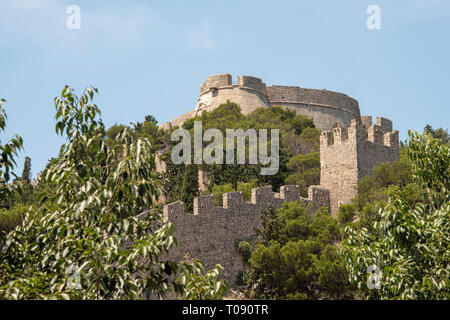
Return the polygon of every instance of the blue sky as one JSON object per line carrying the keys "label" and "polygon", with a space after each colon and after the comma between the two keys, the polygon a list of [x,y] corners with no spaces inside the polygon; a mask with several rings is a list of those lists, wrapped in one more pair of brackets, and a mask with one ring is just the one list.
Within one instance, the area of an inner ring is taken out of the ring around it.
{"label": "blue sky", "polygon": [[[3,142],[16,132],[24,138],[25,150],[20,156],[17,172],[21,172],[25,155],[32,157],[33,175],[41,170],[49,158],[56,155],[63,140],[54,133],[54,99],[67,83],[79,91],[91,84],[100,90],[95,102],[101,107],[105,125],[142,121],[147,114],[153,115],[162,123],[193,108],[198,98],[200,83],[210,74],[252,75],[262,78],[267,84],[294,85],[342,92],[358,99],[362,115],[382,116],[392,119],[401,139],[406,139],[408,129],[422,130],[425,124],[449,129],[450,59],[450,0],[366,0],[230,1],[119,1],[0,0],[0,96],[8,100],[5,107],[8,113],[7,133],[0,136]],[[68,5],[79,5],[81,12],[81,30],[69,30],[66,26]],[[378,5],[381,10],[381,30],[367,30],[368,5]]]}

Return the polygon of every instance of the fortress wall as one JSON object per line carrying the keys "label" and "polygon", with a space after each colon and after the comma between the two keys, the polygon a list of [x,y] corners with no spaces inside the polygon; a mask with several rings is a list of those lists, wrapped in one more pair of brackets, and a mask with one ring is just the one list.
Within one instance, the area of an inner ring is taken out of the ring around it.
{"label": "fortress wall", "polygon": [[361,120],[362,124],[365,129],[369,128],[373,123],[373,117],[371,116],[361,116]]}
{"label": "fortress wall", "polygon": [[345,94],[324,90],[300,88],[301,87],[283,86],[269,86],[267,89],[267,96],[271,104],[294,102],[292,103],[315,104],[332,106],[339,109],[347,111],[353,114],[355,118],[360,118],[360,113],[358,101]]}
{"label": "fortress wall", "polygon": [[319,130],[331,130],[337,123],[344,127],[349,127],[351,120],[355,118],[360,119],[360,114],[358,102],[354,99],[344,94],[325,90],[307,89],[298,87],[286,86],[268,86],[267,91],[268,99],[271,105],[277,105],[286,107],[297,111],[297,113],[311,117]]}
{"label": "fortress wall", "polygon": [[349,127],[351,123],[351,120],[355,118],[354,114],[349,112],[338,109],[331,106],[323,106],[307,104],[297,103],[276,103],[275,105],[279,106],[296,111],[298,114],[306,116],[313,119],[315,125],[317,129],[324,131],[331,130],[337,123],[343,127]]}
{"label": "fortress wall", "polygon": [[194,214],[187,214],[184,210],[184,203],[180,201],[164,206],[164,216],[166,221],[172,222],[175,226],[175,236],[178,241],[178,245],[170,250],[169,258],[179,262],[188,254],[193,258],[198,258],[203,261],[208,270],[219,264],[225,268],[221,276],[229,282],[230,286],[234,287],[238,272],[245,269],[241,257],[237,252],[235,246],[237,241],[244,240],[254,244],[257,239],[254,227],[261,228],[260,213],[271,204],[277,209],[281,207],[283,202],[300,200],[307,204],[311,203],[313,208],[318,208],[329,205],[328,191],[314,186],[309,187],[309,198],[300,198],[300,186],[282,186],[279,193],[274,193],[271,186],[252,189],[252,202],[245,202],[242,192],[224,193],[223,198],[223,207],[216,206],[212,195],[197,197],[194,201]]}
{"label": "fortress wall", "polygon": [[376,119],[376,123],[379,127],[380,126],[382,132],[384,132],[384,133],[393,131],[393,124],[391,120],[381,117],[377,117]]}
{"label": "fortress wall", "polygon": [[[393,125],[392,121],[386,118],[382,117],[376,117],[376,125],[380,128],[383,133],[392,132],[393,130]],[[371,116],[361,116],[361,119],[363,126],[366,130],[373,125],[373,117]]]}
{"label": "fortress wall", "polygon": [[187,120],[195,116],[196,113],[195,110],[191,110],[191,111],[185,113],[173,119],[171,123],[170,127],[181,126]]}

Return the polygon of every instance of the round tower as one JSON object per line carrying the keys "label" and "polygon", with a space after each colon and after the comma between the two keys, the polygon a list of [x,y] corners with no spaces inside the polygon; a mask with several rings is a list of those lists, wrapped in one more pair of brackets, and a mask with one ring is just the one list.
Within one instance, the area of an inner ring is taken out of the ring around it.
{"label": "round tower", "polygon": [[361,120],[360,111],[358,101],[345,94],[326,90],[310,89],[292,86],[276,86],[275,85],[266,88],[268,102],[273,106],[282,106],[294,110],[298,113],[312,118],[317,128],[322,131],[326,130],[330,130],[338,124],[346,128],[350,127],[352,119],[356,119]]}
{"label": "round tower", "polygon": [[346,128],[350,127],[352,119],[363,120],[361,116],[358,101],[342,93],[324,90],[302,88],[295,86],[281,86],[275,85],[266,87],[265,83],[260,79],[252,76],[238,76],[234,83],[231,74],[217,74],[206,78],[205,82],[200,85],[200,94],[195,108],[176,118],[170,123],[163,124],[160,128],[168,128],[172,126],[181,126],[184,121],[200,114],[204,111],[210,111],[229,101],[240,105],[242,113],[247,115],[260,107],[280,106],[285,108],[294,110],[299,114],[304,115],[312,119],[318,129],[322,131],[330,130],[338,124]]}
{"label": "round tower", "polygon": [[219,74],[208,77],[205,82],[200,85],[200,96],[197,105],[195,109],[196,113],[204,111],[210,111],[225,103],[229,100],[240,105],[243,114],[248,114],[260,107],[266,107],[270,106],[266,96],[266,84],[259,78],[248,76],[237,76],[237,83],[233,84],[232,77],[230,74]]}

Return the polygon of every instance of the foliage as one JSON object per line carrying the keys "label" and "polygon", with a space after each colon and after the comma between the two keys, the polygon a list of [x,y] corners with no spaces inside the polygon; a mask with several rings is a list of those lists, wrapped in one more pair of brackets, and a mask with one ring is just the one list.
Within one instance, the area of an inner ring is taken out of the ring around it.
{"label": "foliage", "polygon": [[356,207],[352,204],[341,204],[339,208],[337,214],[337,218],[340,225],[346,225],[352,222],[355,216]]}
{"label": "foliage", "polygon": [[223,206],[223,194],[229,192],[234,192],[235,190],[230,182],[229,184],[218,185],[214,185],[211,193],[214,197],[215,202],[217,206]]}
{"label": "foliage", "polygon": [[450,142],[450,135],[448,134],[448,130],[449,129],[445,130],[442,128],[437,129],[433,129],[431,125],[426,125],[424,129],[424,133],[433,135],[431,136],[445,144],[449,144]]}
{"label": "foliage", "polygon": [[[399,188],[391,188],[387,205],[380,206],[377,215],[379,221],[374,222],[372,233],[365,228],[359,231],[351,227],[347,229],[348,237],[344,242],[344,252],[351,281],[357,285],[363,297],[371,299],[450,299],[450,271],[449,267],[450,255],[450,214],[449,167],[450,161],[449,146],[427,134],[419,135],[410,131],[409,136],[409,156],[415,181],[421,190],[422,202],[411,205],[406,193],[402,193]],[[367,267],[376,265],[381,270],[381,280],[379,289],[369,289],[367,285],[368,279]]]}
{"label": "foliage", "polygon": [[237,251],[241,256],[243,260],[244,264],[247,264],[252,254],[252,248],[251,244],[247,241],[238,241],[236,244],[236,249]]}
{"label": "foliage", "polygon": [[[132,299],[147,297],[161,297],[174,290],[180,295],[186,294],[184,287],[177,284],[169,277],[180,272],[185,273],[193,270],[189,263],[176,263],[162,259],[175,242],[172,225],[162,221],[162,212],[157,210],[147,211],[158,194],[158,182],[155,170],[155,162],[150,143],[147,139],[135,139],[126,127],[115,136],[115,142],[109,147],[105,140],[105,129],[100,117],[100,109],[91,102],[96,89],[90,87],[78,98],[72,89],[66,86],[59,97],[55,98],[56,118],[56,132],[67,137],[67,143],[61,147],[59,157],[52,162],[43,174],[42,180],[52,186],[39,202],[35,203],[26,215],[22,224],[6,235],[0,243],[0,297],[11,299]],[[215,278],[208,274],[204,277],[200,272],[201,265],[196,265],[196,277],[210,285]]]}
{"label": "foliage", "polygon": [[193,201],[195,197],[199,195],[198,176],[198,168],[194,165],[186,165],[181,186],[181,193],[180,198],[185,204],[185,212],[193,212]]}
{"label": "foliage", "polygon": [[[0,139],[0,206],[4,203],[8,203],[9,198],[11,197],[18,186],[17,184],[11,184],[9,183],[11,176],[17,177],[12,170],[15,166],[16,162],[15,158],[17,157],[19,151],[23,149],[23,139],[19,135],[15,135],[8,141],[4,145]],[[5,99],[0,99],[0,132],[4,132],[6,129],[7,114],[2,105],[7,102]]]}
{"label": "foliage", "polygon": [[220,185],[214,185],[211,192],[214,196],[215,201],[216,205],[221,206],[223,205],[223,194],[229,192],[234,192],[239,191],[243,192],[245,202],[246,201],[250,201],[251,199],[251,190],[254,188],[258,187],[256,179],[251,181],[246,183],[244,182],[238,182],[237,187],[238,188],[233,188],[232,184],[231,183]]}
{"label": "foliage", "polygon": [[335,245],[340,239],[339,228],[336,220],[324,209],[312,213],[299,202],[284,203],[278,214],[272,207],[261,215],[263,229],[258,231],[263,238],[261,243],[257,244],[249,261],[251,268],[248,283],[252,295],[259,298],[282,299],[334,299],[351,298],[352,294],[343,258]]}
{"label": "foliage", "polygon": [[319,152],[313,152],[305,155],[301,154],[292,157],[288,162],[287,167],[292,173],[286,178],[286,184],[299,185],[301,189],[300,191],[302,196],[307,197],[308,195],[308,187],[312,185],[316,185],[320,184],[320,157]]}
{"label": "foliage", "polygon": [[[380,202],[385,202],[387,199],[390,186],[395,185],[401,187],[409,186],[408,189],[413,189],[413,178],[411,164],[409,159],[404,159],[390,163],[380,162],[373,170],[373,175],[369,176],[365,176],[358,181],[357,186],[357,195],[353,201],[354,204],[357,210],[362,211],[366,205],[369,205]],[[400,152],[407,152],[409,148],[405,147],[406,148],[401,148]]]}
{"label": "foliage", "polygon": [[20,225],[29,209],[29,205],[19,204],[15,204],[9,209],[4,208],[0,209],[0,232],[3,231],[8,232],[14,229],[18,225]]}
{"label": "foliage", "polygon": [[[187,120],[183,125],[183,128],[193,131],[195,121],[202,121],[202,127],[203,131],[213,128],[219,129],[225,135],[225,129],[241,129],[245,130],[252,129],[280,129],[280,135],[279,172],[274,175],[261,175],[261,164],[252,165],[246,164],[226,164],[204,165],[199,166],[207,175],[210,181],[209,190],[210,192],[214,185],[224,185],[230,183],[234,190],[238,189],[238,183],[247,183],[256,180],[256,185],[265,185],[269,184],[273,186],[274,190],[278,190],[279,186],[284,184],[288,174],[287,164],[292,154],[294,145],[302,145],[295,150],[312,150],[318,147],[319,136],[317,130],[313,129],[314,125],[312,121],[304,116],[298,115],[293,110],[286,110],[280,107],[260,108],[248,115],[243,115],[240,108],[237,104],[230,102],[221,105],[217,108],[209,112],[205,112],[198,116]],[[164,189],[169,189],[176,188],[178,178],[174,175],[168,176],[170,187]],[[270,144],[270,130],[268,143]],[[224,155],[225,153],[225,142],[224,144]],[[208,143],[204,142],[206,147]]]}
{"label": "foliage", "polygon": [[23,171],[22,174],[21,178],[26,184],[30,184],[31,182],[31,158],[27,156],[25,158]]}
{"label": "foliage", "polygon": [[228,290],[228,286],[226,282],[218,279],[219,274],[224,268],[217,264],[216,267],[203,275],[204,266],[202,262],[195,260],[187,262],[183,271],[176,281],[176,285],[179,285],[182,289],[182,294],[178,295],[182,298],[190,300],[221,300]]}

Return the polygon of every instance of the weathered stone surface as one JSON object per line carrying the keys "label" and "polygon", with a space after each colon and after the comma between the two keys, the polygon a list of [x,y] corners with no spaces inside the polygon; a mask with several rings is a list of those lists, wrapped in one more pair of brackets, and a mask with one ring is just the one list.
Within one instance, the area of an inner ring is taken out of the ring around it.
{"label": "weathered stone surface", "polygon": [[217,264],[221,264],[225,268],[222,277],[228,281],[230,285],[234,286],[239,270],[244,270],[242,260],[235,248],[236,242],[243,240],[254,243],[257,238],[255,227],[261,228],[260,214],[262,210],[267,209],[270,204],[279,209],[285,201],[302,201],[307,205],[311,203],[314,209],[329,205],[328,191],[314,186],[309,187],[309,198],[301,198],[299,186],[281,186],[280,193],[274,193],[271,186],[252,189],[252,202],[245,202],[242,192],[224,193],[223,198],[223,207],[216,206],[212,195],[196,197],[194,201],[194,214],[184,213],[184,203],[180,201],[164,206],[164,218],[175,225],[175,236],[178,241],[178,246],[172,249],[169,256],[172,260],[181,261],[187,253],[192,258],[198,258],[205,263],[206,268],[211,269]]}
{"label": "weathered stone surface", "polygon": [[[280,208],[283,202],[301,200],[316,210],[324,206],[335,216],[341,203],[349,203],[356,195],[356,186],[358,179],[371,174],[374,167],[381,162],[392,162],[399,159],[399,140],[398,131],[393,131],[392,121],[381,117],[376,117],[376,124],[372,123],[372,116],[361,116],[357,101],[344,94],[323,90],[307,89],[296,87],[273,86],[269,87],[258,78],[247,76],[239,76],[237,84],[233,84],[231,74],[223,74],[208,77],[201,87],[201,98],[197,110],[190,111],[172,121],[171,126],[178,126],[188,119],[205,110],[210,111],[229,100],[240,104],[243,113],[247,114],[262,106],[280,105],[312,118],[317,128],[322,131],[320,139],[320,153],[321,169],[320,186],[311,186],[308,191],[308,198],[301,198],[299,186],[282,186],[279,193],[274,193],[271,186],[252,189],[252,202],[246,202],[241,192],[226,193],[223,197],[223,207],[216,207],[212,195],[194,198],[194,214],[185,214],[183,202],[177,202],[164,206],[165,219],[174,223],[179,246],[170,252],[170,258],[181,261],[186,254],[204,261],[207,268],[212,268],[218,263],[225,267],[223,276],[233,287],[239,270],[245,269],[235,247],[236,241],[245,240],[254,243],[256,239],[255,227],[261,227],[260,213],[271,204],[276,208]],[[205,172],[199,171],[199,185],[201,190],[205,190],[209,181]],[[158,164],[159,170],[163,170],[163,164]],[[164,128],[170,128],[170,124],[164,124]]]}
{"label": "weathered stone surface", "polygon": [[356,187],[357,181],[363,177],[371,174],[374,167],[381,162],[392,162],[399,159],[398,138],[398,131],[388,132],[383,133],[382,129],[386,130],[392,127],[392,123],[386,125],[386,122],[379,125],[374,125],[370,123],[368,117],[365,117],[365,123],[361,123],[355,119],[352,120],[351,127],[347,129],[339,128],[334,128],[332,132],[327,131],[321,133],[320,142],[321,174],[320,181],[320,186],[330,191],[330,203],[331,213],[335,215],[341,203],[349,203],[357,194]]}
{"label": "weathered stone surface", "polygon": [[[358,101],[344,94],[325,90],[309,89],[292,86],[267,86],[261,79],[250,76],[238,76],[235,84],[230,74],[219,74],[208,77],[205,82],[200,85],[200,95],[196,108],[172,120],[171,126],[181,126],[184,121],[195,116],[204,111],[210,111],[229,101],[234,102],[240,105],[243,114],[248,114],[260,107],[279,106],[294,110],[298,113],[312,118],[317,128],[321,130],[331,130],[335,124],[339,124],[344,127],[349,127],[351,120],[355,118],[361,119]],[[389,126],[388,120],[383,118],[383,128]]]}

